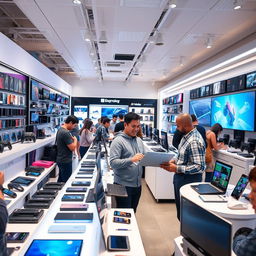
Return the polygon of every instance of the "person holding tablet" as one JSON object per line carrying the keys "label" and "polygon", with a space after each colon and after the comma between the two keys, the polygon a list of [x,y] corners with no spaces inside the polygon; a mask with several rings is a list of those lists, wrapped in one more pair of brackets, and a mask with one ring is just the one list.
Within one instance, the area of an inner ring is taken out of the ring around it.
{"label": "person holding tablet", "polygon": [[127,191],[128,197],[117,197],[116,200],[117,204],[117,208],[133,208],[135,213],[137,208],[141,194],[141,188],[142,166],[137,163],[143,158],[146,151],[142,141],[137,135],[140,128],[140,116],[135,113],[131,112],[126,114],[124,120],[124,131],[117,134],[111,145],[110,150],[110,164],[113,169],[114,173],[114,182],[121,185],[125,186]]}
{"label": "person holding tablet", "polygon": [[[234,236],[233,245],[233,251],[235,252],[237,256],[255,256],[256,254],[256,228],[253,229],[245,227],[237,230]],[[250,191],[249,197],[250,201],[255,212],[256,214],[256,167],[255,167],[250,171],[249,176],[249,180],[251,188],[251,193]]]}
{"label": "person holding tablet", "polygon": [[7,250],[5,233],[7,221],[8,221],[8,213],[6,207],[6,205],[4,200],[4,196],[2,192],[4,180],[4,173],[2,172],[0,172],[0,256],[7,256]]}

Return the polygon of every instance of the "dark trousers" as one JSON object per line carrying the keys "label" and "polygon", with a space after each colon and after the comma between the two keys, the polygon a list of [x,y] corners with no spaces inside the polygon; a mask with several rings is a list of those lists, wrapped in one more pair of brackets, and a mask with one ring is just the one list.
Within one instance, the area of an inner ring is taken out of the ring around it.
{"label": "dark trousers", "polygon": [[117,208],[133,208],[133,209],[135,213],[139,202],[139,201],[141,194],[141,186],[139,187],[130,187],[126,186],[126,190],[127,190],[128,197],[116,197],[116,200]]}
{"label": "dark trousers", "polygon": [[213,172],[205,172],[205,182],[211,182],[213,177]]}
{"label": "dark trousers", "polygon": [[173,183],[174,184],[175,200],[177,212],[177,217],[180,221],[180,188],[184,185],[195,182],[201,182],[202,180],[202,174],[191,174],[193,175],[185,174],[174,174]]}
{"label": "dark trousers", "polygon": [[83,158],[87,151],[88,151],[89,147],[86,147],[80,146],[79,150],[80,152],[81,160]]}
{"label": "dark trousers", "polygon": [[58,182],[66,182],[68,180],[72,173],[72,162],[66,163],[58,163],[57,161],[57,164],[59,168],[59,173]]}

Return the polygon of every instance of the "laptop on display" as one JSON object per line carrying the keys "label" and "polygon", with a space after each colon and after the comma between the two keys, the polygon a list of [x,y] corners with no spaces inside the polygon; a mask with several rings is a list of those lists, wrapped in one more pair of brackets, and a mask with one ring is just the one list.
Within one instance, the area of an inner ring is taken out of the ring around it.
{"label": "laptop on display", "polygon": [[213,178],[210,184],[205,184],[191,185],[192,188],[197,192],[202,195],[213,194],[225,194],[227,189],[233,167],[229,165],[219,161],[216,161],[215,164]]}

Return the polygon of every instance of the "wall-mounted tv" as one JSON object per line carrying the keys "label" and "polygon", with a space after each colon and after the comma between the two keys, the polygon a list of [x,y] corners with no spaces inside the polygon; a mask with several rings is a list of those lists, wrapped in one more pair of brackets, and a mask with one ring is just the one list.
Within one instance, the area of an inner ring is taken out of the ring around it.
{"label": "wall-mounted tv", "polygon": [[110,119],[112,119],[113,115],[117,115],[118,116],[119,114],[123,114],[124,115],[128,113],[128,106],[108,106],[110,107],[105,106],[101,108],[101,116],[105,116],[109,118]]}
{"label": "wall-mounted tv", "polygon": [[256,70],[255,72],[247,74],[246,77],[246,88],[251,88],[256,87]]}
{"label": "wall-mounted tv", "polygon": [[57,100],[56,99],[56,94],[51,92],[50,91],[49,99],[53,101]]}
{"label": "wall-mounted tv", "polygon": [[38,101],[39,99],[39,83],[34,80],[31,80],[31,100],[34,101]]}
{"label": "wall-mounted tv", "polygon": [[245,89],[245,75],[241,75],[233,78],[231,78],[227,80],[226,91],[228,92],[232,92]]}
{"label": "wall-mounted tv", "polygon": [[183,93],[180,93],[176,95],[176,103],[183,103]]}
{"label": "wall-mounted tv", "polygon": [[32,112],[30,113],[31,115],[31,123],[39,123],[39,114],[36,112]]}
{"label": "wall-mounted tv", "polygon": [[42,91],[43,95],[43,99],[45,100],[50,99],[50,91],[47,89],[43,88]]}
{"label": "wall-mounted tv", "polygon": [[212,108],[211,125],[216,123],[220,123],[223,128],[239,130],[250,131],[254,131],[255,125],[255,92],[248,92],[244,93],[233,94],[216,97],[212,99]]}
{"label": "wall-mounted tv", "polygon": [[213,93],[211,94],[215,95],[223,93],[227,92],[226,91],[226,81],[218,81],[220,82],[215,82],[213,85]]}
{"label": "wall-mounted tv", "polygon": [[205,126],[210,126],[211,124],[211,98],[207,98],[203,99],[190,101],[189,108],[189,112],[190,114],[194,114],[197,118],[200,125]]}

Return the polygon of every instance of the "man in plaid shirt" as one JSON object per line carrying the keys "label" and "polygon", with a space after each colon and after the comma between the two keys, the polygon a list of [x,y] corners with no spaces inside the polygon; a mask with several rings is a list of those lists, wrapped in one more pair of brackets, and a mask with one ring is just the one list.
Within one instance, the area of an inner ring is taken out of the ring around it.
{"label": "man in plaid shirt", "polygon": [[[246,228],[241,228],[237,230],[234,236],[233,245],[233,250],[236,254],[238,256],[255,256],[256,254],[256,228],[253,229],[244,227]],[[251,202],[252,206],[256,214],[256,167],[255,167],[250,171],[249,176],[249,180],[251,188],[251,191],[249,195],[249,198]]]}
{"label": "man in plaid shirt", "polygon": [[201,135],[193,125],[191,117],[189,114],[180,114],[176,120],[177,129],[181,132],[185,134],[182,139],[179,145],[177,159],[172,159],[170,162],[164,163],[160,166],[164,169],[170,172],[174,172],[173,185],[174,183],[175,200],[177,212],[177,217],[180,221],[180,188],[184,185],[195,182],[202,182],[202,173],[204,172],[206,164],[205,163],[205,149],[206,151],[205,143]]}

